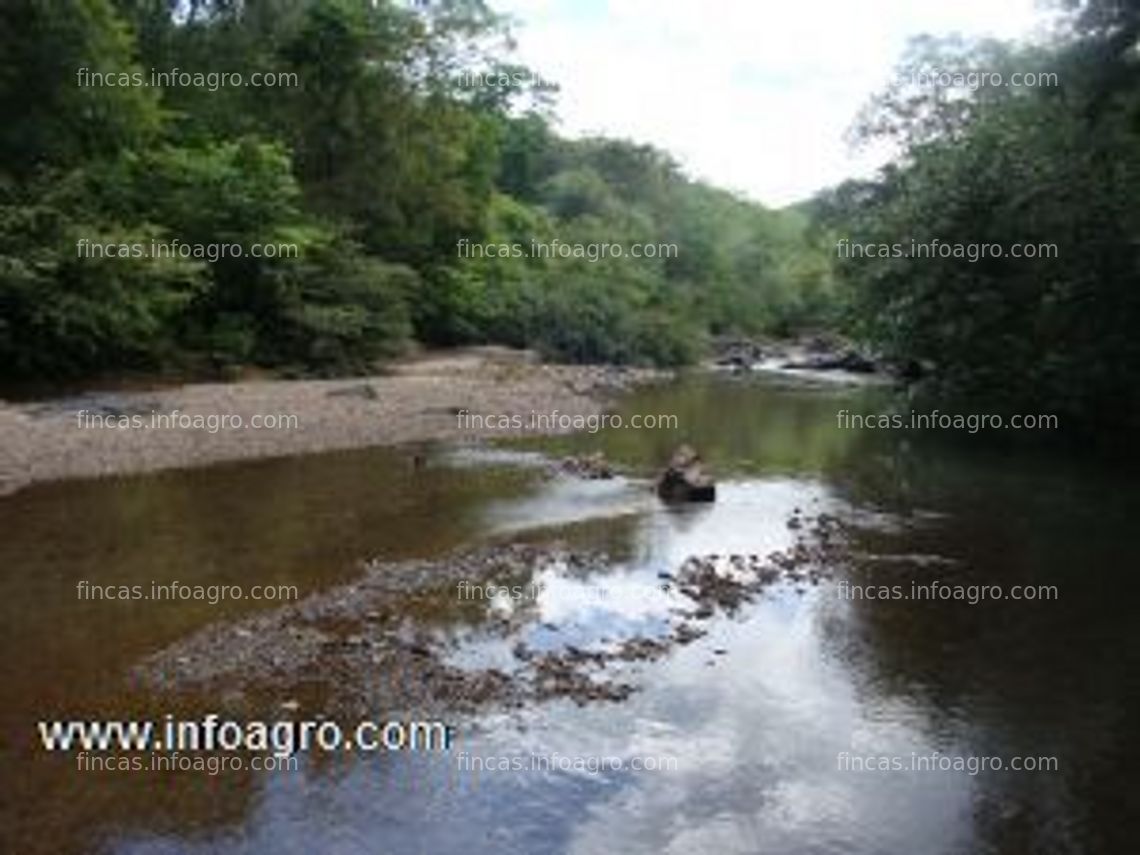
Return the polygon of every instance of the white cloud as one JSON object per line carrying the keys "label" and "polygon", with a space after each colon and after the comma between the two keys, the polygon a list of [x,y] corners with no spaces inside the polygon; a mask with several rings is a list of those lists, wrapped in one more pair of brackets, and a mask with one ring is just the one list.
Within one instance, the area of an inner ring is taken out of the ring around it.
{"label": "white cloud", "polygon": [[518,19],[519,58],[562,87],[557,107],[563,131],[571,135],[602,133],[652,143],[672,153],[691,174],[773,205],[787,204],[852,175],[865,173],[871,164],[847,151],[842,135],[862,103],[887,80],[909,36],[925,32],[1016,37],[1027,35],[1040,19],[1031,0],[957,0],[941,3],[906,0],[829,0],[819,3],[761,0],[492,0],[494,6]]}

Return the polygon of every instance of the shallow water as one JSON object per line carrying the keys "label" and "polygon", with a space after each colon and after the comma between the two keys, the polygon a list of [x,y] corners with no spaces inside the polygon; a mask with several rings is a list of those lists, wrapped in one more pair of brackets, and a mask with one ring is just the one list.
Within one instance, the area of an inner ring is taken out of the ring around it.
{"label": "shallow water", "polygon": [[[514,444],[495,452],[443,449],[419,470],[399,452],[378,450],[224,466],[196,471],[39,486],[0,500],[0,633],[3,639],[3,851],[154,853],[428,852],[1107,853],[1135,851],[1137,794],[1131,775],[1140,718],[1139,633],[1127,595],[1138,554],[1127,526],[1139,492],[1127,473],[981,437],[841,431],[836,410],[868,412],[887,401],[886,390],[797,385],[761,377],[704,377],[640,392],[622,405],[625,413],[677,414],[678,431],[614,431]],[[774,587],[735,614],[703,621],[710,634],[656,661],[628,663],[622,674],[640,688],[628,701],[580,706],[560,701],[462,721],[459,743],[446,753],[303,758],[301,772],[236,774],[80,772],[67,756],[50,756],[35,743],[39,718],[129,718],[148,707],[147,692],[121,688],[130,664],[209,622],[245,614],[259,603],[79,601],[77,582],[290,583],[309,594],[355,577],[363,559],[429,555],[490,539],[559,537],[615,557],[604,575],[547,568],[538,595],[522,604],[503,599],[459,610],[449,597],[432,620],[453,643],[455,664],[511,666],[510,648],[481,632],[482,622],[522,608],[521,638],[534,649],[595,645],[659,633],[686,599],[661,578],[693,554],[767,553],[790,546],[795,508],[845,519],[851,557],[830,582]],[[950,584],[1057,585],[1057,600],[984,602],[842,599],[837,584],[904,585],[935,580]],[[721,480],[716,504],[675,509],[660,507],[645,479],[682,439],[697,445]],[[842,752],[864,758],[1056,756],[1058,771],[857,771]],[[598,450],[627,467],[628,477],[596,482],[546,477],[537,455]],[[597,769],[597,758],[623,758],[627,769]],[[634,758],[666,768],[629,770]]]}

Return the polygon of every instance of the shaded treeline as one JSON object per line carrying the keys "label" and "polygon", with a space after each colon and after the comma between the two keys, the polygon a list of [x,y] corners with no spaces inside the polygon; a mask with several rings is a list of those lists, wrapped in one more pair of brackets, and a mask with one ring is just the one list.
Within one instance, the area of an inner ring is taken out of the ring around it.
{"label": "shaded treeline", "polygon": [[[937,398],[1002,412],[1057,413],[1064,428],[1132,427],[1140,423],[1136,378],[1140,363],[1140,77],[1140,4],[1132,0],[1088,0],[1066,6],[1049,41],[1032,47],[954,39],[916,39],[893,84],[870,103],[853,130],[857,139],[898,143],[901,155],[873,181],[851,181],[818,197],[807,209],[829,240],[903,246],[903,251],[859,257],[833,249],[835,270],[850,301],[846,314],[852,331],[895,360],[928,371],[923,387]],[[927,246],[920,258],[910,249],[912,240]],[[1037,86],[1012,85],[1029,73]],[[1002,257],[993,257],[992,245],[1003,247]]]}
{"label": "shaded treeline", "polygon": [[[0,375],[12,379],[51,379],[127,370],[185,369],[209,373],[230,365],[257,364],[291,373],[363,371],[414,339],[433,344],[492,342],[532,346],[560,359],[677,364],[693,359],[711,333],[787,332],[823,323],[836,303],[826,254],[809,246],[803,214],[774,212],[684,177],[667,155],[650,147],[606,139],[566,140],[553,130],[553,89],[510,61],[510,33],[480,0],[437,1],[422,9],[388,0],[6,0],[0,13]],[[530,258],[526,252],[492,256],[471,246],[556,241],[564,245],[619,244],[623,258]],[[90,245],[142,246],[178,241],[185,245],[238,245],[243,257],[101,257]],[[184,74],[216,74],[189,86],[122,85],[175,69]],[[218,85],[218,73],[280,75],[278,86]],[[296,246],[296,257],[250,257],[254,245]],[[633,258],[633,244],[653,244],[656,258]],[[491,76],[473,86],[470,73]]]}

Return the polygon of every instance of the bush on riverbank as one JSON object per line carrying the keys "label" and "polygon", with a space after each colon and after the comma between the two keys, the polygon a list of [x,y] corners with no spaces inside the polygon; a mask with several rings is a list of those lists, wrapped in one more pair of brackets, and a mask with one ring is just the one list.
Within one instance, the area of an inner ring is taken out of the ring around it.
{"label": "bush on riverbank", "polygon": [[[817,201],[816,212],[834,237],[877,246],[902,245],[902,252],[835,259],[836,274],[852,286],[854,330],[895,363],[929,365],[928,390],[943,398],[965,399],[999,412],[1054,413],[1069,427],[1134,426],[1140,424],[1140,398],[1133,381],[1140,366],[1140,305],[1134,285],[1140,264],[1140,64],[1134,48],[1140,35],[1140,12],[1133,5],[1092,2],[1068,21],[1068,37],[1049,50],[1013,48],[995,43],[917,42],[897,79],[918,80],[924,68],[1000,69],[1007,84],[1018,71],[1053,75],[1058,85],[1034,88],[985,86],[969,92],[936,85],[915,90],[897,84],[871,104],[858,130],[865,137],[899,141],[906,153],[872,182],[851,182]],[[921,256],[911,251],[912,242],[926,247]]]}

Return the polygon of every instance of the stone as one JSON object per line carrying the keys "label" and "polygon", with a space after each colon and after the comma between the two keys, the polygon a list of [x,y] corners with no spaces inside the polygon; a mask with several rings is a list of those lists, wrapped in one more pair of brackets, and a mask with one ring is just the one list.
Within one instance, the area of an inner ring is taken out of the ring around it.
{"label": "stone", "polygon": [[657,493],[662,500],[668,502],[714,502],[716,493],[715,482],[704,470],[699,456],[689,445],[682,445],[675,451],[669,464],[657,481]]}

